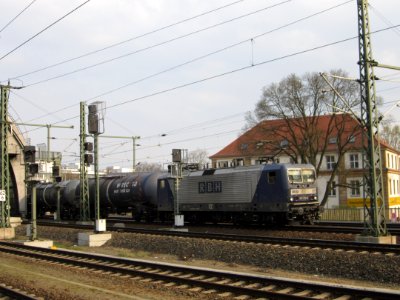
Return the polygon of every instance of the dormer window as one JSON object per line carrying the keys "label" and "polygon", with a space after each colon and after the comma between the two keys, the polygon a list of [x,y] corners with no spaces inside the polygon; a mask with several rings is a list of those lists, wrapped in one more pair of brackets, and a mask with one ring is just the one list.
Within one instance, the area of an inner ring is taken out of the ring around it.
{"label": "dormer window", "polygon": [[256,143],[256,147],[257,149],[261,148],[264,144],[264,142],[260,141]]}
{"label": "dormer window", "polygon": [[283,149],[287,148],[289,145],[289,144],[288,140],[285,139],[280,142],[280,147]]}

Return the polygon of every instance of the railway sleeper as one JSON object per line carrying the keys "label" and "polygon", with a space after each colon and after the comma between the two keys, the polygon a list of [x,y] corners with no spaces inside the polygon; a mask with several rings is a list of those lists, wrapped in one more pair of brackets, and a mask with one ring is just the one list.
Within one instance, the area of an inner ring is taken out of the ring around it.
{"label": "railway sleeper", "polygon": [[235,282],[229,285],[234,286],[238,287],[236,286],[242,286],[246,284],[248,282],[242,281],[239,281]]}
{"label": "railway sleeper", "polygon": [[260,288],[260,291],[271,291],[275,289],[276,288],[278,287],[275,285],[270,285]]}
{"label": "railway sleeper", "polygon": [[353,297],[349,295],[344,295],[337,298],[332,299],[334,300],[351,300]]}
{"label": "railway sleeper", "polygon": [[232,297],[234,295],[230,292],[226,292],[218,294],[219,297],[224,298],[228,297]]}
{"label": "railway sleeper", "polygon": [[303,297],[310,296],[313,292],[310,290],[305,290],[292,294],[295,296]]}
{"label": "railway sleeper", "polygon": [[283,294],[287,294],[292,293],[295,289],[291,287],[286,287],[288,288],[285,288],[281,290],[275,291],[278,293]]}
{"label": "railway sleeper", "polygon": [[327,299],[331,299],[332,295],[332,294],[328,292],[324,292],[324,293],[319,294],[312,297],[312,299],[318,299],[322,300]]}

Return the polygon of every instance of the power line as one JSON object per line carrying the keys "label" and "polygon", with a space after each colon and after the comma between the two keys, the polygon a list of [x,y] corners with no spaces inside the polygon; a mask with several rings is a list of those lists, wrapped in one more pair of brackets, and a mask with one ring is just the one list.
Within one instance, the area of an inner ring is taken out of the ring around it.
{"label": "power line", "polygon": [[54,67],[86,57],[95,54],[124,44],[132,41],[161,31],[184,23],[206,15],[228,7],[232,6],[246,0],[238,0],[240,1],[235,1],[225,5],[216,8],[202,13],[170,24],[153,30],[137,36],[132,37],[126,40],[121,41],[102,48],[68,59],[62,61],[27,73],[13,77],[15,78],[19,78],[34,74]]}
{"label": "power line", "polygon": [[[385,25],[393,26],[394,24],[389,20],[381,13],[374,7],[370,4],[369,5],[369,6],[374,13],[385,23],[387,24]],[[394,28],[393,30],[399,37],[400,35],[400,30],[398,28]]]}
{"label": "power line", "polygon": [[[96,67],[130,56],[139,53],[173,42],[196,34],[216,27],[221,26],[226,24],[264,11],[287,3],[294,0],[285,0],[279,3],[248,13],[239,16],[219,23],[196,30],[183,35],[178,36],[174,38],[166,40],[162,42],[151,45],[134,51],[126,53],[122,55],[105,60],[80,68],[74,70],[69,72],[58,75],[42,80],[25,85],[25,88],[29,87],[60,78],[90,69]],[[17,77],[11,78],[16,79]]]}
{"label": "power line", "polygon": [[[347,38],[329,43],[304,50],[296,52],[279,57],[257,63],[253,63],[249,65],[226,72],[218,74],[211,76],[187,83],[170,88],[159,91],[122,102],[106,107],[108,109],[124,105],[130,103],[149,98],[169,92],[183,88],[201,83],[214,79],[222,77],[259,66],[293,57],[298,55],[307,53],[325,48],[331,46],[339,44],[353,40],[359,37],[357,36]],[[379,33],[393,28],[400,27],[400,24],[396,25],[371,32],[371,34]],[[58,122],[53,123],[53,125],[63,122],[66,122],[80,117],[77,115]],[[34,131],[34,129],[30,131]]]}
{"label": "power line", "polygon": [[[57,117],[55,114],[55,112],[50,112],[47,110],[41,107],[40,107],[34,102],[18,94],[11,90],[10,92],[19,98],[27,102],[39,110],[44,111],[48,114],[45,115],[51,115],[60,120],[62,118]],[[27,121],[28,123],[32,121],[34,120],[29,120]],[[65,107],[64,109],[66,109]]]}
{"label": "power line", "polygon": [[36,37],[50,28],[68,16],[83,6],[91,0],[86,0],[86,1],[75,8],[66,14],[49,25],[25,41],[21,44],[2,56],[1,58],[0,56],[0,61],[23,46]]}
{"label": "power line", "polygon": [[[339,4],[309,15],[298,19],[291,22],[267,31],[249,38],[227,46],[201,56],[192,59],[182,63],[163,70],[144,77],[113,89],[107,91],[97,95],[83,101],[87,102],[95,99],[112,93],[132,85],[137,84],[144,81],[157,76],[177,69],[184,66],[203,59],[208,57],[214,55],[256,39],[290,26],[309,19],[316,16],[332,10],[349,3],[353,1],[351,0]],[[55,113],[74,107],[77,104],[73,104],[66,107],[60,109],[54,112]],[[47,113],[29,121],[33,121],[50,115]]]}
{"label": "power line", "polygon": [[144,81],[146,80],[171,71],[192,63],[222,52],[240,45],[247,43],[251,41],[252,42],[256,39],[293,25],[332,10],[349,3],[353,1],[351,0],[345,2],[317,12],[289,23],[283,25],[246,39],[219,49],[201,56],[192,59],[180,64],[171,67],[150,75],[134,81],[113,89],[109,90],[91,98],[85,101],[88,101],[104,96],[122,89]]}
{"label": "power line", "polygon": [[[109,109],[121,106],[130,103],[149,98],[166,93],[190,86],[209,81],[213,79],[224,77],[224,76],[236,73],[256,67],[274,62],[280,61],[282,60],[311,52],[339,44],[353,40],[358,38],[358,36],[352,36],[344,39],[314,47],[299,51],[295,52],[282,56],[249,65],[207,77],[194,81],[166,89],[142,96],[112,105],[106,108]],[[395,28],[400,27],[400,24],[374,31],[369,34],[374,34],[386,31]],[[80,116],[78,115],[65,119],[59,122],[53,123],[54,125],[62,122],[66,122],[75,119]]]}
{"label": "power line", "polygon": [[[146,146],[141,147],[136,149],[137,151],[142,150],[159,147],[167,145],[175,144],[185,142],[212,137],[230,134],[232,133],[236,133],[241,130],[239,129],[234,129],[236,130],[232,130],[216,133],[214,133],[197,137],[192,137],[185,139],[168,142],[163,143],[161,144]],[[113,155],[120,154],[128,152],[130,152],[133,150],[125,150],[127,151],[122,151],[112,152],[112,156]],[[106,154],[110,156],[111,154]]]}
{"label": "power line", "polygon": [[1,29],[0,30],[0,34],[3,31],[13,22],[24,12],[35,2],[37,1],[35,0],[32,1],[20,12],[12,19]]}

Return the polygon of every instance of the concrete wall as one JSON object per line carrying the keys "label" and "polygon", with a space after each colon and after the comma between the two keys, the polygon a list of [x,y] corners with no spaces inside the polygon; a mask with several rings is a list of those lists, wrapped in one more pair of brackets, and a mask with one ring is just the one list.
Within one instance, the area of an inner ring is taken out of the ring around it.
{"label": "concrete wall", "polygon": [[[24,215],[26,211],[26,192],[24,178],[25,180],[25,169],[23,155],[23,149],[25,141],[18,127],[13,125],[12,124],[10,131],[8,135],[8,150],[10,163],[12,170],[10,170],[11,180],[14,184],[14,203],[10,203],[11,207],[12,215],[17,215],[19,210],[20,214]],[[18,210],[15,210],[18,205]]]}

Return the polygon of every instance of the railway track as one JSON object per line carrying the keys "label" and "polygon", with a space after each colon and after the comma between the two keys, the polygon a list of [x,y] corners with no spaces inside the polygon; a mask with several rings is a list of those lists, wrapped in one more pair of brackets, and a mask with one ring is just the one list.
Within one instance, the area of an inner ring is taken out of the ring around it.
{"label": "railway track", "polygon": [[[360,234],[363,229],[363,223],[357,222],[345,222],[319,221],[312,225],[289,225],[278,227],[274,227],[270,228],[266,227],[261,227],[257,225],[251,225],[241,226],[230,224],[218,224],[218,227],[223,228],[256,229],[254,230],[273,229],[296,231],[321,232],[336,233]],[[138,225],[137,221],[132,220],[128,217],[112,217],[107,219],[107,223],[116,223],[133,224]],[[387,228],[390,234],[400,236],[400,223],[388,223]],[[206,227],[215,228],[216,225],[212,224],[204,224],[200,227]],[[190,228],[196,228],[196,225],[190,225]],[[145,226],[147,224],[139,224]]]}
{"label": "railway track", "polygon": [[[348,233],[352,233],[356,234],[362,232],[364,224],[361,222],[345,222],[323,221],[318,221],[313,225],[291,226],[294,228],[299,228],[299,230],[319,231],[324,232],[333,232]],[[386,225],[389,232],[393,235],[400,235],[400,223],[387,223]],[[289,225],[288,228],[292,228]]]}
{"label": "railway track", "polygon": [[237,297],[244,299],[280,299],[387,299],[400,299],[400,291],[383,289],[373,289],[362,287],[339,285],[281,278],[266,276],[261,276],[243,273],[222,271],[203,268],[182,266],[173,264],[158,263],[141,260],[127,259],[102,255],[97,255],[74,251],[46,249],[20,245],[15,243],[0,241],[0,250],[14,255],[28,257],[40,261],[46,261],[64,265],[84,268],[93,272],[93,276],[96,276],[96,272],[105,272],[118,276],[128,277],[138,280],[148,279],[162,286],[174,286],[178,288],[183,288],[200,293],[207,293],[224,296],[230,299]]}
{"label": "railway track", "polygon": [[[363,243],[357,242],[311,239],[287,238],[260,236],[240,235],[232,234],[212,233],[196,232],[187,232],[153,229],[133,228],[125,227],[123,228],[119,227],[107,226],[108,231],[120,231],[139,234],[145,234],[182,237],[193,238],[197,238],[217,240],[254,243],[299,247],[316,248],[338,250],[362,252],[375,253],[379,253],[389,255],[400,255],[400,245]],[[49,226],[73,228],[89,230],[93,229],[93,225],[81,225],[43,221],[39,221],[37,225]]]}
{"label": "railway track", "polygon": [[5,285],[6,284],[0,284],[0,299],[15,300],[43,300],[43,298],[37,297],[20,290],[20,289]]}

